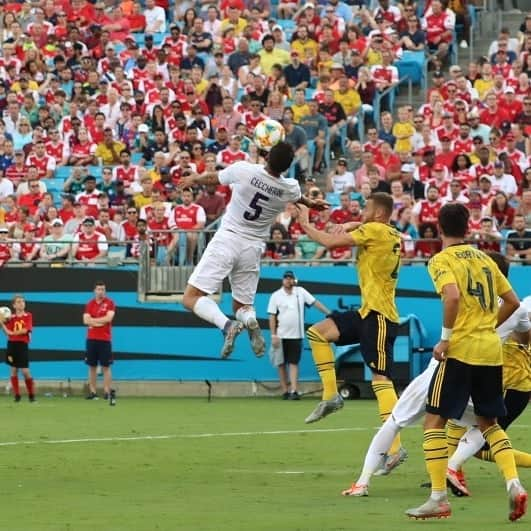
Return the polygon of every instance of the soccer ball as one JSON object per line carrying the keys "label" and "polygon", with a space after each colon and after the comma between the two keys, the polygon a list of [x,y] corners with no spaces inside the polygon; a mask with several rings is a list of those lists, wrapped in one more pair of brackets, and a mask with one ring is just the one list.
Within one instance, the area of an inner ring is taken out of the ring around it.
{"label": "soccer ball", "polygon": [[9,307],[5,306],[1,307],[0,308],[0,318],[4,321],[6,321],[10,319],[12,315],[11,309]]}
{"label": "soccer ball", "polygon": [[258,148],[262,150],[269,151],[272,147],[285,139],[285,129],[277,120],[267,119],[258,123],[254,132],[254,141]]}

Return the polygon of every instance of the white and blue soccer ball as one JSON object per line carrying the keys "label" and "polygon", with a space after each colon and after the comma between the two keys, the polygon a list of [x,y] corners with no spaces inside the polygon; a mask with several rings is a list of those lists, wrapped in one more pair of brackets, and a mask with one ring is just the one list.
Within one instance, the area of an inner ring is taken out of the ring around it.
{"label": "white and blue soccer ball", "polygon": [[281,123],[272,119],[267,119],[258,123],[254,132],[254,142],[260,150],[268,151],[275,145],[284,140],[286,135],[285,130]]}

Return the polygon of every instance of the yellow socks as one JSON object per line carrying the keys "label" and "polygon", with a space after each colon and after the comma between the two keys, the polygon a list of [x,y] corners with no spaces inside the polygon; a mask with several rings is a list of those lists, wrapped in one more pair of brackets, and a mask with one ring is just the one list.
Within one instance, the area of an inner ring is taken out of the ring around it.
{"label": "yellow socks", "polygon": [[[383,424],[391,414],[393,408],[397,401],[397,396],[392,381],[377,380],[372,382],[372,387],[377,399],[379,414]],[[401,445],[400,435],[397,435],[394,440],[389,450],[389,454],[393,454],[397,452]]]}
{"label": "yellow socks", "polygon": [[[514,449],[513,448],[513,453],[515,461],[517,467],[527,468],[531,468],[531,454]],[[491,454],[490,450],[482,450],[475,455],[481,460],[494,462],[494,459]]]}
{"label": "yellow socks", "polygon": [[515,461],[515,457],[513,453],[511,442],[504,431],[498,424],[494,424],[483,432],[483,436],[489,445],[491,454],[498,467],[502,473],[506,481],[509,481],[518,478]]}
{"label": "yellow socks", "polygon": [[426,429],[424,433],[423,447],[426,467],[431,480],[432,487],[432,491],[442,491],[446,492],[446,476],[448,461],[448,448],[445,429]]}
{"label": "yellow socks", "polygon": [[456,424],[451,421],[447,422],[447,429],[446,433],[448,449],[448,456],[451,457],[454,453],[458,445],[461,438],[464,434],[467,429]]}
{"label": "yellow socks", "polygon": [[335,368],[335,357],[331,345],[314,327],[310,327],[307,332],[307,336],[310,344],[314,361],[323,385],[322,399],[327,400],[332,399],[337,393],[337,384]]}

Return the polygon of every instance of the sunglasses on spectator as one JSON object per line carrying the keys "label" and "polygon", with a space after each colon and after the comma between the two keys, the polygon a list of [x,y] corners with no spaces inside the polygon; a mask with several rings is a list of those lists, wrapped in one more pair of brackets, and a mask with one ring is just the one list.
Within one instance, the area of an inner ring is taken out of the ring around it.
{"label": "sunglasses on spectator", "polygon": [[480,140],[474,140],[473,143],[477,145],[481,145],[483,142]]}
{"label": "sunglasses on spectator", "polygon": [[103,170],[103,173],[106,174],[110,174],[113,172],[110,170]]}
{"label": "sunglasses on spectator", "polygon": [[137,211],[135,210],[129,210],[128,209],[127,214],[137,214]]}
{"label": "sunglasses on spectator", "polygon": [[30,188],[34,189],[35,188],[39,188],[39,185],[37,184],[33,184],[35,185],[30,185]]}

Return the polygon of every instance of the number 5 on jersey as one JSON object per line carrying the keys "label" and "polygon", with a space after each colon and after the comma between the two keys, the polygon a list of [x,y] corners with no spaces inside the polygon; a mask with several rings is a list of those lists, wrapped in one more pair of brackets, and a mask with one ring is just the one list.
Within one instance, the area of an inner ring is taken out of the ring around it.
{"label": "number 5 on jersey", "polygon": [[253,221],[257,220],[260,216],[263,210],[263,206],[259,204],[260,201],[265,202],[269,201],[269,197],[261,193],[257,192],[254,196],[249,204],[249,208],[253,210],[252,212],[246,210],[243,215],[244,219],[248,221]]}

